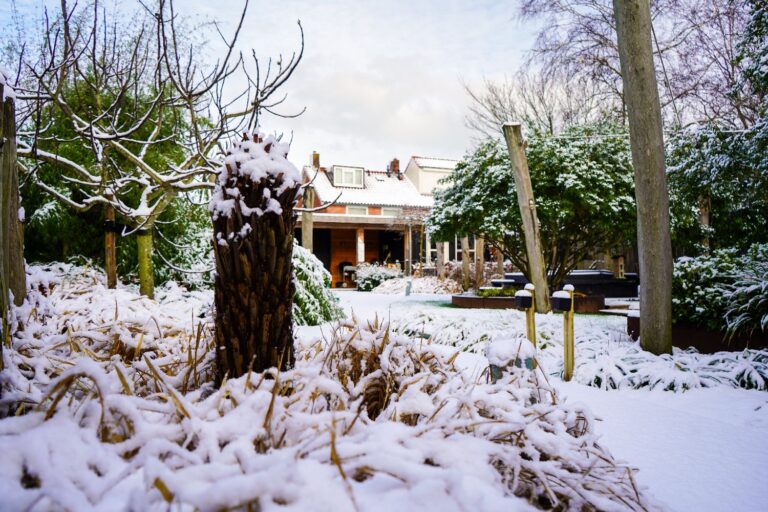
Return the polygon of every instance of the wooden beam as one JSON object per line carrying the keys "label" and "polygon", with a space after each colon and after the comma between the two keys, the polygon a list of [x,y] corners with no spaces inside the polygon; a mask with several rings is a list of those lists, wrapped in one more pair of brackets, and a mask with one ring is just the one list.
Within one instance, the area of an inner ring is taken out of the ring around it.
{"label": "wooden beam", "polygon": [[535,304],[537,312],[545,313],[550,311],[549,294],[546,272],[539,229],[539,223],[536,212],[536,208],[525,151],[524,142],[522,136],[520,123],[507,123],[502,128],[506,140],[512,168],[514,172],[519,207],[522,218],[530,282],[535,286]]}

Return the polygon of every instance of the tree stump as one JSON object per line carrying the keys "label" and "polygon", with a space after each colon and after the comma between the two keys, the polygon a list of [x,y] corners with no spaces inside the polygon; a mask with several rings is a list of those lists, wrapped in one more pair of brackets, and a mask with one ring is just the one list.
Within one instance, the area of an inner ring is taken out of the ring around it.
{"label": "tree stump", "polygon": [[263,138],[258,132],[247,136],[229,150],[210,204],[213,219],[216,272],[215,285],[215,329],[217,376],[219,382],[226,376],[236,378],[251,370],[258,372],[274,367],[285,369],[292,367],[294,361],[293,344],[292,306],[294,291],[292,264],[293,236],[296,220],[294,208],[301,192],[300,172],[286,160],[289,145],[278,143],[273,137]]}

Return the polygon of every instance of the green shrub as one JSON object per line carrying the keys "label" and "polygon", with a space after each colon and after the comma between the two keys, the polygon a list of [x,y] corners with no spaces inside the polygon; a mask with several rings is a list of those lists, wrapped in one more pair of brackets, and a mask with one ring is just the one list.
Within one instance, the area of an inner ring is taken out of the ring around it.
{"label": "green shrub", "polygon": [[294,240],[293,261],[296,291],[294,295],[293,312],[294,321],[300,325],[317,325],[327,321],[336,320],[344,317],[343,310],[339,307],[337,298],[330,289],[331,275],[314,255],[299,245]]}
{"label": "green shrub", "polygon": [[387,267],[376,264],[373,265],[365,263],[357,265],[356,279],[358,291],[371,291],[383,282],[390,279],[399,278],[403,276],[402,271],[396,268]]}
{"label": "green shrub", "polygon": [[477,291],[477,295],[484,298],[493,297],[514,297],[516,290],[513,288],[505,288],[496,287],[492,288],[484,288]]}

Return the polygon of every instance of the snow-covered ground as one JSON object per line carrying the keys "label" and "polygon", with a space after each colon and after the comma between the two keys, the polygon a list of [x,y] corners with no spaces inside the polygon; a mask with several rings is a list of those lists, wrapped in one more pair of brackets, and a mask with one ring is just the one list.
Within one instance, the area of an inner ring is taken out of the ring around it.
{"label": "snow-covered ground", "polygon": [[[550,376],[551,382],[568,403],[582,404],[592,410],[598,420],[596,430],[613,455],[639,469],[636,477],[639,483],[648,487],[653,495],[674,511],[760,511],[768,509],[768,490],[765,485],[765,472],[768,467],[768,392],[719,386],[692,389],[681,392],[641,389],[604,390],[574,382],[565,382],[555,376]],[[456,310],[448,308],[450,296],[428,295],[396,296],[344,291],[337,294],[344,309],[360,318],[384,315],[394,322],[416,318],[420,312],[444,306],[448,315],[469,320],[487,319],[488,332],[499,328],[499,318],[508,317],[513,325],[516,311]],[[606,325],[620,334],[625,326],[624,318],[577,316],[576,323],[577,340],[598,325]],[[479,373],[488,363],[480,353],[462,352],[456,362],[472,373]],[[547,325],[547,319],[538,314],[537,323]],[[580,356],[577,342],[576,359]],[[456,351],[446,345],[445,350]]]}

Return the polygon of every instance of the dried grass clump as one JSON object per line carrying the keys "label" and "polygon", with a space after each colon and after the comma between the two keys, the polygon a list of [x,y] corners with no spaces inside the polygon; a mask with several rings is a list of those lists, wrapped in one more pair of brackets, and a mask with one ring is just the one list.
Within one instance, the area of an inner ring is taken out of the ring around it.
{"label": "dried grass clump", "polygon": [[0,420],[0,475],[4,484],[0,508],[109,509],[119,504],[133,509],[280,510],[287,506],[295,510],[389,510],[417,506],[425,510],[468,509],[648,510],[658,507],[634,483],[632,469],[615,461],[596,441],[589,412],[558,402],[543,373],[514,368],[495,384],[470,378],[426,341],[393,334],[385,323],[349,321],[336,325],[326,338],[303,344],[298,352],[296,368],[281,373],[275,369],[225,381],[217,391],[210,386],[211,336],[204,324],[186,332],[179,317],[166,316],[156,304],[146,304],[158,321],[145,324],[137,320],[143,299],[116,296],[118,307],[105,319],[106,311],[66,308],[66,317],[56,310],[78,297],[87,303],[103,290],[61,282],[39,306],[51,314],[32,316],[15,338],[9,359],[23,379],[4,383],[4,387],[28,401],[16,416]]}

